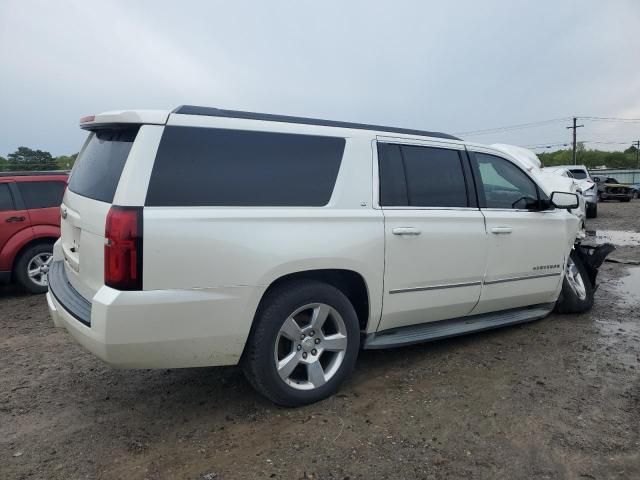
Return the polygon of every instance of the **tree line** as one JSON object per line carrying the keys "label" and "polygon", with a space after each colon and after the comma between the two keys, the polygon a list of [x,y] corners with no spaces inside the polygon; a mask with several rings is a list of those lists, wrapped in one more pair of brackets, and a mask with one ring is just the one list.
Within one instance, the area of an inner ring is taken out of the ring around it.
{"label": "tree line", "polygon": [[70,170],[79,154],[65,155],[54,157],[50,152],[41,150],[34,150],[27,147],[21,146],[16,151],[9,154],[5,157],[0,156],[0,171],[31,171],[54,170]]}
{"label": "tree line", "polygon": [[[635,146],[631,146],[623,151],[606,151],[587,149],[583,143],[578,143],[576,150],[576,163],[591,168],[602,166],[613,169],[633,169],[638,168],[638,151]],[[550,152],[536,153],[544,166],[567,165],[573,164],[572,149],[566,149]]]}

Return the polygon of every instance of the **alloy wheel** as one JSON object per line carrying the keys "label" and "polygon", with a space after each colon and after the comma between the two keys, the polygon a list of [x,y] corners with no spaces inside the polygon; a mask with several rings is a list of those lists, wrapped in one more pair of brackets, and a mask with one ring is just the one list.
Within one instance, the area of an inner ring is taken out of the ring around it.
{"label": "alloy wheel", "polygon": [[580,272],[572,258],[570,257],[567,264],[566,272],[566,276],[569,286],[576,295],[580,300],[585,300],[587,295],[586,290],[582,276]]}
{"label": "alloy wheel", "polygon": [[277,335],[274,351],[274,358],[276,369],[280,377],[287,385],[300,390],[309,390],[320,387],[329,381],[338,371],[344,360],[348,342],[346,325],[341,315],[332,307],[323,303],[312,303],[299,308],[289,315],[282,325]]}
{"label": "alloy wheel", "polygon": [[27,274],[30,280],[35,284],[39,286],[48,286],[48,274],[50,265],[52,258],[52,254],[49,252],[43,252],[35,255],[30,259],[27,265]]}

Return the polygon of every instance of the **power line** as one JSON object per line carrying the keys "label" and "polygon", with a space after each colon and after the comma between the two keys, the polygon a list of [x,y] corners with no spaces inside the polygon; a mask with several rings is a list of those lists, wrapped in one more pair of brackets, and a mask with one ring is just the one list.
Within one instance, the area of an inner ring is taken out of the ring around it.
{"label": "power line", "polygon": [[568,120],[572,117],[563,117],[561,118],[552,119],[543,121],[518,124],[509,126],[497,127],[486,129],[454,133],[457,135],[466,136],[483,135],[493,133],[497,133],[528,128],[532,128],[546,125],[558,122],[563,122]]}
{"label": "power line", "polygon": [[536,144],[527,145],[523,145],[524,148],[548,148],[556,146],[566,146],[570,145],[571,142],[567,141],[558,141],[554,142],[547,142]]}
{"label": "power line", "polygon": [[[572,143],[569,141],[555,141],[553,142],[543,142],[535,144],[525,145],[522,147],[529,148],[538,148],[554,146],[567,146]],[[627,141],[602,141],[586,140],[582,140],[578,143],[608,144],[625,145],[630,145],[636,142],[631,140]]]}
{"label": "power line", "polygon": [[[562,117],[558,118],[533,122],[483,129],[460,132],[456,132],[455,134],[469,136],[482,135],[494,133],[500,133],[509,131],[543,126],[558,122],[561,122],[574,119],[572,117]],[[612,122],[635,123],[640,123],[640,118],[605,117],[595,116],[577,116],[576,119],[583,120]]]}
{"label": "power line", "polygon": [[614,144],[625,145],[629,145],[633,143],[633,141],[582,141],[582,143],[586,143],[605,144]]}
{"label": "power line", "polygon": [[631,118],[611,117],[607,117],[585,116],[581,116],[577,118],[579,118],[582,120],[598,121],[619,122],[636,123],[640,122],[640,118]]}

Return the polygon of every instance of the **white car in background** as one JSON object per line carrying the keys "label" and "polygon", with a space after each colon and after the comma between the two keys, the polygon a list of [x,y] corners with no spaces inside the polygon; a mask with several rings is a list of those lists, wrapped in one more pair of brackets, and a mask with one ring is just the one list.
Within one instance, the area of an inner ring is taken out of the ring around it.
{"label": "white car in background", "polygon": [[591,177],[585,165],[563,165],[546,167],[543,169],[560,175],[565,177],[572,178],[580,190],[586,205],[586,214],[587,218],[597,218],[597,213],[598,193],[597,184]]}
{"label": "white car in background", "polygon": [[590,217],[588,213],[587,200],[584,195],[584,191],[591,189],[595,191],[595,183],[590,180],[579,180],[574,178],[571,173],[566,168],[556,167],[542,167],[542,163],[534,152],[525,148],[512,145],[502,144],[495,144],[491,146],[509,154],[517,160],[519,164],[535,177],[545,192],[562,191],[574,193],[578,195],[579,201],[579,207],[570,211],[580,219],[580,229],[578,233],[578,238],[584,238],[586,223],[586,218]]}

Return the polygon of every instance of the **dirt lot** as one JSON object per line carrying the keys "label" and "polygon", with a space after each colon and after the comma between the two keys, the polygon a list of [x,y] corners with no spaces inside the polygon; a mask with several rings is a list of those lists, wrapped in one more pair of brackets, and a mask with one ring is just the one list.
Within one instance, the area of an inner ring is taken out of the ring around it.
{"label": "dirt lot", "polygon": [[[361,355],[355,376],[334,398],[300,409],[277,408],[253,392],[237,368],[134,371],[114,370],[83,350],[63,331],[55,330],[49,320],[44,296],[25,296],[9,286],[0,290],[0,479],[29,478],[56,479],[91,478],[161,479],[166,478],[220,479],[255,478],[313,479],[442,478],[573,478],[577,479],[640,478],[640,268],[621,263],[605,263],[594,309],[589,315],[551,316],[538,322],[445,341],[389,351],[368,351]],[[640,200],[629,204],[601,203],[599,218],[588,223],[600,236],[605,229],[640,232]],[[621,246],[611,257],[621,260],[640,260],[640,246]],[[621,235],[615,241],[635,243]]]}

